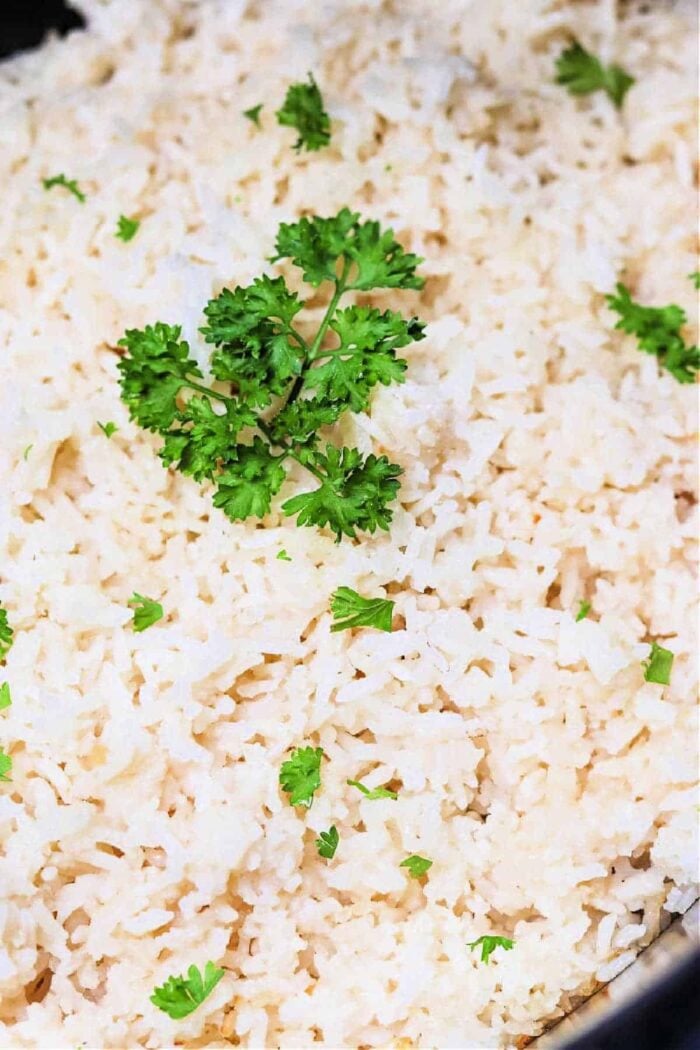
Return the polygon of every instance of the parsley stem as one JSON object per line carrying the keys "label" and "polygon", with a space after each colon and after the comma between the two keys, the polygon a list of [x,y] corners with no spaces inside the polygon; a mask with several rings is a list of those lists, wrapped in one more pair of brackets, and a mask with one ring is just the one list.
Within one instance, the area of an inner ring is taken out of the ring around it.
{"label": "parsley stem", "polygon": [[188,378],[186,384],[188,388],[199,392],[209,397],[213,397],[222,402],[235,402],[235,398],[221,393],[211,388],[202,385]]}

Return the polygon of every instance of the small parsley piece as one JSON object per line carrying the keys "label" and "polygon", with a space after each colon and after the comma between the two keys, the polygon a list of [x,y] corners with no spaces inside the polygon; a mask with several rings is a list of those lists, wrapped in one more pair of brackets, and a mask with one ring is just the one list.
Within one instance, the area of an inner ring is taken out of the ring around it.
{"label": "small parsley piece", "polygon": [[674,653],[652,641],[649,656],[642,664],[644,671],[644,678],[646,682],[666,685],[670,684],[671,671],[674,659]]}
{"label": "small parsley piece", "polygon": [[118,218],[117,228],[115,232],[115,237],[126,243],[132,240],[138,231],[141,224],[140,220],[122,215]]}
{"label": "small parsley piece", "polygon": [[332,287],[329,304],[313,335],[302,336],[296,320],[307,304],[280,277],[260,276],[247,286],[223,289],[204,309],[206,323],[200,330],[212,350],[210,365],[217,387],[205,386],[203,373],[178,327],[158,322],[141,330],[129,329],[118,343],[128,351],[118,363],[122,396],[132,419],[165,440],[159,454],[166,467],[175,467],[199,481],[214,481],[213,502],[233,521],[266,516],[286,479],[290,461],[296,461],[315,481],[317,486],[284,500],[281,513],[296,517],[297,525],[331,529],[337,539],[389,528],[402,470],[385,456],[362,455],[358,449],[328,444],[325,432],[347,412],[367,411],[375,387],[403,382],[407,365],[397,352],[424,337],[424,325],[419,319],[365,305],[339,306],[345,293],[383,288],[421,289],[423,282],[415,270],[421,259],[405,251],[389,231],[345,208],[332,218],[306,217],[278,229],[275,260],[290,259],[315,289],[325,281]]}
{"label": "small parsley piece", "polygon": [[320,769],[324,751],[320,748],[306,747],[295,749],[288,760],[282,763],[279,775],[279,782],[283,791],[290,796],[289,801],[290,805],[295,806],[301,805],[307,808],[311,806],[315,791],[319,789],[321,785]]}
{"label": "small parsley piece", "polygon": [[333,593],[331,600],[331,611],[335,621],[331,627],[331,631],[335,632],[358,627],[373,627],[384,632],[392,632],[392,619],[395,602],[388,599],[372,599],[364,598],[351,588],[342,586]]}
{"label": "small parsley piece", "polygon": [[276,556],[276,559],[288,562],[292,562],[292,558],[288,554],[285,549],[281,549]]}
{"label": "small parsley piece", "polygon": [[621,107],[627,92],[636,80],[617,65],[604,66],[599,59],[581,46],[577,41],[562,52],[556,62],[557,75],[554,82],[565,86],[571,95],[584,95],[603,89],[617,108]]}
{"label": "small parsley piece", "polygon": [[170,976],[162,986],[155,988],[150,1000],[157,1008],[166,1013],[174,1020],[179,1020],[191,1014],[212,992],[224,975],[224,970],[216,967],[210,960],[205,966],[203,975],[195,965],[188,967],[187,976]]}
{"label": "small parsley piece", "polygon": [[324,108],[322,95],[311,73],[308,73],[308,83],[301,82],[293,84],[288,88],[282,108],[275,112],[279,125],[293,127],[299,134],[293,148],[299,153],[302,149],[309,151],[317,151],[330,143],[330,119]]}
{"label": "small parsley piece", "polygon": [[261,103],[243,111],[243,116],[253,123],[254,123],[257,128],[261,128],[260,115],[264,105]]}
{"label": "small parsley piece", "polygon": [[48,190],[57,186],[63,187],[69,191],[80,203],[85,203],[86,199],[86,195],[80,190],[77,180],[73,179],[67,179],[63,173],[57,175],[42,179],[43,189]]}
{"label": "small parsley piece", "polygon": [[0,661],[4,661],[12,645],[14,632],[8,621],[7,611],[0,604]]}
{"label": "small parsley piece", "polygon": [[350,786],[357,788],[368,800],[388,799],[397,800],[398,796],[397,793],[385,787],[381,786],[374,789],[369,789],[359,781],[349,779],[345,782]]}
{"label": "small parsley piece", "polygon": [[400,867],[404,867],[408,869],[409,876],[418,879],[425,875],[434,862],[418,855],[411,855],[401,862]]}
{"label": "small parsley piece", "polygon": [[333,859],[339,843],[339,835],[336,827],[332,825],[327,832],[321,831],[315,842],[319,855],[326,859]]}
{"label": "small parsley piece", "polygon": [[688,277],[692,282],[696,290],[700,290],[700,270],[696,270],[688,275]]}
{"label": "small parsley piece", "polygon": [[97,424],[100,429],[108,439],[119,429],[114,422],[110,421],[104,424],[98,420]]}
{"label": "small parsley piece", "polygon": [[481,946],[481,953],[480,960],[488,964],[491,955],[497,947],[501,947],[505,950],[511,950],[514,946],[514,941],[504,937],[485,935],[480,937],[476,940],[467,944],[467,946],[471,951]]}
{"label": "small parsley piece", "polygon": [[639,350],[657,356],[660,365],[668,370],[680,383],[692,383],[700,367],[700,349],[696,346],[687,346],[680,332],[687,320],[685,311],[674,303],[664,307],[644,306],[632,300],[629,290],[622,284],[618,282],[615,295],[607,295],[606,300],[610,308],[620,316],[614,328],[636,336]]}
{"label": "small parsley piece", "polygon": [[10,707],[12,703],[10,687],[9,682],[0,683],[0,711],[4,710]]}
{"label": "small parsley piece", "polygon": [[164,611],[162,605],[158,602],[135,592],[127,604],[134,606],[133,615],[133,628],[135,632],[140,633],[164,617]]}
{"label": "small parsley piece", "polygon": [[28,457],[31,450],[34,447],[33,444],[28,444],[23,451],[23,458],[25,462],[28,460]]}
{"label": "small parsley piece", "polygon": [[579,607],[575,618],[575,622],[579,622],[585,619],[588,615],[591,609],[591,605],[588,601],[582,600],[579,603]]}
{"label": "small parsley piece", "polygon": [[5,753],[3,748],[0,746],[0,781],[9,782],[11,779],[8,774],[12,771],[12,760],[11,756]]}

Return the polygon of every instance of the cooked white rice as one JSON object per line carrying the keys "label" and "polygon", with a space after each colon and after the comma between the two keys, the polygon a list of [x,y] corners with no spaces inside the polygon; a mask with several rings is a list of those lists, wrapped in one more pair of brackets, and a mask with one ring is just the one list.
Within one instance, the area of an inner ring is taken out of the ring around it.
{"label": "cooked white rice", "polygon": [[[692,7],[541,0],[327,0],[80,0],[90,26],[0,67],[0,344],[2,348],[0,597],[17,632],[5,669],[14,704],[0,716],[2,742],[14,760],[12,782],[0,785],[1,1045],[19,1047],[516,1047],[563,1013],[573,999],[616,974],[692,896],[697,864],[694,572],[695,396],[614,329],[604,298],[621,276],[644,303],[683,305],[694,324],[694,125],[695,51]],[[152,439],[128,420],[118,389],[114,345],[124,330],[157,320],[182,324],[202,360],[201,308],[213,292],[263,273],[278,224],[309,211],[329,215],[346,204],[393,227],[406,246],[424,256],[425,292],[377,295],[376,301],[429,319],[428,339],[410,348],[408,382],[376,394],[371,412],[341,425],[346,441],[385,452],[407,470],[391,534],[341,544],[274,511],[264,523],[233,524],[213,508],[207,487],[163,470]],[[552,82],[554,59],[572,36],[637,77],[620,114],[602,93],[576,100]],[[313,69],[334,122],[331,148],[298,157],[273,116],[289,84]],[[401,630],[329,633],[329,595],[339,584],[395,598]],[[154,985],[210,959],[228,971],[212,995],[191,1017],[175,1022],[148,1001]],[[306,815],[278,791],[278,767],[293,746],[324,748],[323,789]],[[670,689],[644,682],[641,664],[656,637],[676,653]],[[127,602],[134,589],[162,601],[167,619],[135,635]],[[345,780],[401,783],[399,801],[366,802]],[[517,942],[484,965],[466,944],[487,933]],[[320,861],[313,835],[335,822],[342,838],[335,861]],[[435,861],[423,886],[397,867],[413,851]],[[39,181],[60,171],[80,181],[86,204]],[[143,220],[131,244],[113,237],[120,212]],[[240,113],[263,101],[261,132]],[[107,442],[96,421],[115,420],[120,431]],[[592,602],[592,617],[574,622],[579,599]]]}

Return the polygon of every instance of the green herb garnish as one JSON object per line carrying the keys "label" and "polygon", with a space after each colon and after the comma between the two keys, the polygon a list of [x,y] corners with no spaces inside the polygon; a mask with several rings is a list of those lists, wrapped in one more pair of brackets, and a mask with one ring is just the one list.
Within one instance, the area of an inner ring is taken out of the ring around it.
{"label": "green herb garnish", "polygon": [[635,81],[630,75],[617,65],[604,66],[597,57],[584,49],[578,42],[573,42],[559,57],[556,62],[557,75],[554,82],[565,86],[571,95],[584,95],[600,90],[604,90],[617,108],[621,107],[626,93]]}
{"label": "green herb garnish", "polygon": [[585,619],[588,615],[591,609],[591,603],[582,599],[579,603],[579,607],[575,618],[575,622],[579,622]]}
{"label": "green herb garnish", "polygon": [[27,460],[30,452],[33,447],[34,447],[33,444],[28,444],[23,451],[23,458],[26,463]]}
{"label": "green herb garnish", "polygon": [[260,117],[260,113],[264,107],[262,103],[243,111],[243,116],[255,124],[257,128],[261,128]]}
{"label": "green herb garnish", "polygon": [[674,303],[664,307],[644,306],[633,301],[627,288],[619,282],[616,287],[617,295],[606,295],[608,306],[620,316],[614,328],[636,336],[639,350],[657,356],[662,367],[666,368],[680,383],[692,383],[700,367],[700,349],[696,346],[686,346],[680,330],[687,320],[685,311]]}
{"label": "green herb garnish", "polygon": [[488,963],[491,955],[497,947],[501,947],[505,950],[511,950],[514,946],[514,941],[504,937],[484,935],[474,941],[467,944],[467,947],[473,950],[481,946],[481,962]]}
{"label": "green herb garnish", "polygon": [[315,842],[319,855],[326,859],[333,859],[339,842],[339,835],[336,827],[332,825],[327,832],[321,831]]}
{"label": "green herb garnish", "polygon": [[346,411],[366,411],[374,386],[403,381],[406,364],[395,351],[423,337],[423,323],[391,311],[355,305],[340,309],[338,303],[345,292],[387,288],[422,288],[422,281],[415,272],[419,259],[405,250],[375,222],[361,222],[358,215],[345,209],[332,218],[305,218],[279,227],[275,259],[290,258],[314,288],[327,281],[333,289],[327,310],[313,337],[302,336],[295,319],[305,305],[281,278],[259,277],[250,286],[224,290],[205,307],[204,339],[215,346],[210,365],[215,379],[230,386],[228,394],[202,384],[202,373],[178,327],[159,323],[141,330],[128,330],[119,343],[129,351],[118,363],[122,393],[133,420],[164,437],[160,458],[197,480],[212,479],[216,485],[213,502],[232,520],[266,516],[286,477],[286,461],[295,460],[317,480],[319,487],[289,498],[281,507],[283,514],[297,517],[297,525],[329,527],[338,539],[389,527],[402,469],[384,456],[363,455],[356,449],[322,443],[320,431],[334,424]]}
{"label": "green herb garnish", "polygon": [[12,703],[10,687],[9,682],[0,683],[0,711],[9,708]]}
{"label": "green herb garnish", "polygon": [[138,231],[140,224],[140,220],[122,215],[118,217],[117,229],[115,232],[115,237],[121,240],[125,243],[131,241]]}
{"label": "green herb garnish", "polygon": [[420,878],[425,875],[434,862],[418,855],[411,855],[401,862],[400,867],[404,867],[408,869],[410,877],[415,878]]}
{"label": "green herb garnish", "polygon": [[7,611],[0,604],[0,661],[4,661],[12,645],[14,632],[8,621]]}
{"label": "green herb garnish", "polygon": [[663,685],[669,685],[674,657],[674,653],[652,641],[649,656],[643,663],[645,681]]}
{"label": "green herb garnish", "polygon": [[693,283],[695,289],[700,289],[700,270],[697,270],[688,275],[688,277]]}
{"label": "green herb garnish", "polygon": [[224,970],[217,967],[210,961],[205,964],[204,975],[194,964],[188,968],[187,977],[179,976],[170,976],[162,986],[155,988],[149,1000],[158,1008],[175,1020],[181,1019],[192,1013],[211,993],[224,975]]}
{"label": "green herb garnish", "polygon": [[288,562],[292,562],[292,558],[288,554],[285,549],[281,549],[276,556],[276,559]]}
{"label": "green herb garnish", "polygon": [[319,789],[321,785],[320,769],[323,752],[321,748],[306,747],[295,749],[289,759],[282,764],[279,776],[280,785],[283,791],[289,795],[289,803],[293,806],[301,805],[307,808],[311,806],[315,791]]}
{"label": "green herb garnish", "polygon": [[114,423],[110,421],[104,424],[98,421],[97,424],[100,429],[105,435],[109,439],[119,429]]}
{"label": "green herb garnish", "polygon": [[387,599],[370,599],[362,597],[355,591],[348,587],[339,587],[331,597],[331,611],[335,621],[331,627],[331,631],[335,632],[357,627],[372,627],[387,632],[391,632],[394,601]]}
{"label": "green herb garnish", "polygon": [[12,760],[11,756],[5,753],[3,748],[0,745],[0,781],[9,782],[11,779],[8,774],[12,771]]}
{"label": "green herb garnish", "polygon": [[350,786],[357,788],[369,800],[390,799],[397,800],[398,796],[397,793],[385,787],[381,786],[374,789],[369,789],[359,781],[349,779],[345,782]]}
{"label": "green herb garnish", "polygon": [[310,151],[316,151],[330,143],[330,118],[325,110],[321,93],[311,73],[308,73],[308,83],[301,82],[293,84],[289,87],[282,108],[275,112],[279,125],[296,128],[298,136],[293,148],[298,152],[303,149]]}
{"label": "green herb garnish", "polygon": [[134,606],[133,615],[133,628],[135,632],[140,633],[164,617],[164,611],[162,605],[158,602],[135,592],[127,604]]}
{"label": "green herb garnish", "polygon": [[85,203],[86,199],[86,195],[80,190],[77,180],[73,179],[67,179],[64,174],[59,174],[54,176],[42,179],[43,189],[48,190],[57,186],[63,187],[77,199],[81,203]]}

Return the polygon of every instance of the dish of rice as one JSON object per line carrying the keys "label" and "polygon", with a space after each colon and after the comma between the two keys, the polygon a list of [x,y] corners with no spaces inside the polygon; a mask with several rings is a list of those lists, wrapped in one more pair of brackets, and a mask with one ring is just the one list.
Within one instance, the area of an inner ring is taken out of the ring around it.
{"label": "dish of rice", "polygon": [[0,344],[2,348],[0,634],[0,1044],[10,1047],[523,1047],[619,972],[697,897],[696,546],[697,306],[694,5],[578,0],[397,0],[79,0],[87,27],[0,64]]}

